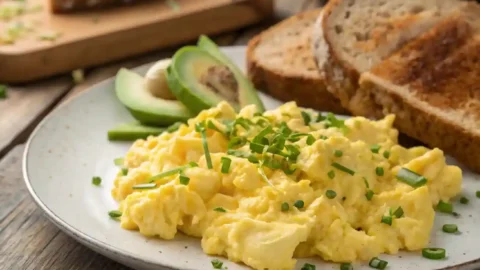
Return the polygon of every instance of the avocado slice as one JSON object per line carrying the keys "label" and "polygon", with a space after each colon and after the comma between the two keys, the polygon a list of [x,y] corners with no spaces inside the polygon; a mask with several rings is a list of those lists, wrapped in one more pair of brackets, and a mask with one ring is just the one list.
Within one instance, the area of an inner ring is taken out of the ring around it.
{"label": "avocado slice", "polygon": [[243,73],[231,60],[227,55],[225,55],[211,39],[204,35],[201,35],[198,41],[197,46],[211,54],[229,68],[234,74],[239,86],[239,102],[241,107],[252,104],[256,105],[258,110],[262,113],[265,109],[264,105],[259,96],[258,93],[253,84]]}
{"label": "avocado slice", "polygon": [[144,126],[138,122],[129,123],[121,124],[112,129],[108,131],[108,139],[111,141],[134,141],[138,139],[145,139],[149,136],[156,136],[166,131],[166,128],[155,127],[149,126]]}
{"label": "avocado slice", "polygon": [[147,90],[144,85],[144,78],[138,74],[122,67],[116,75],[115,86],[116,94],[118,98],[127,108],[135,119],[137,119],[141,124],[156,126],[167,126],[176,122],[185,122],[194,115],[179,101],[171,100],[167,100],[156,97]]}

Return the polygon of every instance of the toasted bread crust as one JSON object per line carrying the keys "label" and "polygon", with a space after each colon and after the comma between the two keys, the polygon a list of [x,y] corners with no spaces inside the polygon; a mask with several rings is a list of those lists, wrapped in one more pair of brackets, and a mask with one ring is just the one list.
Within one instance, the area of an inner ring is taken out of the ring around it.
{"label": "toasted bread crust", "polygon": [[[299,14],[282,22],[259,34],[250,41],[247,48],[247,60],[248,76],[257,88],[283,101],[296,101],[300,106],[314,108],[323,111],[328,111],[340,114],[346,114],[347,112],[340,104],[337,98],[327,91],[323,76],[312,76],[296,74],[292,74],[287,71],[279,69],[275,70],[262,64],[260,60],[255,57],[255,51],[267,36],[282,28],[296,23],[303,18],[308,17],[316,18],[321,10],[314,10]],[[299,50],[309,49],[311,45],[308,43],[299,48]]]}

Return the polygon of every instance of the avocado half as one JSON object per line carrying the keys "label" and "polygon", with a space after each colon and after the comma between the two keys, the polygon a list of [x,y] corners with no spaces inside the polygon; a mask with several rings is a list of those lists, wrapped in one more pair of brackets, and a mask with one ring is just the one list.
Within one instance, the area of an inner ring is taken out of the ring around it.
{"label": "avocado half", "polygon": [[213,107],[221,101],[226,100],[237,110],[247,105],[255,104],[260,112],[264,112],[264,107],[258,95],[256,90],[251,83],[243,74],[218,48],[214,42],[203,36],[199,39],[199,47],[189,46],[183,48],[176,52],[172,59],[172,63],[167,71],[167,81],[172,93],[194,113]]}
{"label": "avocado half", "polygon": [[138,74],[122,67],[116,75],[115,86],[116,95],[123,105],[126,106],[134,118],[144,125],[161,126],[167,126],[177,122],[185,122],[190,118],[194,116],[180,101],[166,100],[153,96],[144,86],[144,78]]}

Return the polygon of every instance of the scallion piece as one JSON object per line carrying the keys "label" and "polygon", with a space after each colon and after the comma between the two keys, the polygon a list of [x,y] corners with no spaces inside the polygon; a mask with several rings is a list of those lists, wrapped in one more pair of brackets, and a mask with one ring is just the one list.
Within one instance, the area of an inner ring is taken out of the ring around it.
{"label": "scallion piece", "polygon": [[364,176],[363,179],[367,189],[371,188],[370,187],[368,181]]}
{"label": "scallion piece", "polygon": [[468,204],[469,203],[469,199],[468,198],[464,196],[465,197],[461,197],[460,199],[460,203],[463,204]]}
{"label": "scallion piece", "polygon": [[331,170],[330,170],[327,175],[329,175],[327,176],[331,179],[334,179],[335,175],[335,171]]}
{"label": "scallion piece", "polygon": [[334,199],[337,195],[337,193],[333,190],[327,190],[325,194],[326,194],[327,198],[332,199]]}
{"label": "scallion piece", "polygon": [[324,135],[321,135],[319,138],[323,140],[329,139],[328,138],[328,137]]}
{"label": "scallion piece", "polygon": [[368,190],[365,195],[368,201],[372,200],[373,196],[374,196],[374,192],[372,190]]}
{"label": "scallion piece", "polygon": [[393,219],[392,216],[382,216],[381,223],[383,223],[391,226],[392,224]]}
{"label": "scallion piece", "polygon": [[102,179],[100,177],[96,176],[92,178],[92,184],[96,186],[100,186],[102,181]]}
{"label": "scallion piece", "polygon": [[288,164],[284,165],[282,169],[286,175],[292,175],[296,170],[295,166],[287,163]]}
{"label": "scallion piece", "polygon": [[287,202],[283,202],[281,205],[281,211],[283,212],[287,212],[289,209],[289,204]]}
{"label": "scallion piece", "polygon": [[398,172],[396,178],[401,181],[415,188],[425,185],[427,183],[427,179],[425,177],[418,174],[406,168],[401,168]]}
{"label": "scallion piece", "polygon": [[433,260],[440,260],[445,258],[446,256],[446,250],[442,248],[426,248],[422,249],[422,256],[425,258]]}
{"label": "scallion piece", "polygon": [[129,169],[124,167],[124,168],[121,169],[122,175],[126,176],[128,173]]}
{"label": "scallion piece", "polygon": [[221,160],[222,165],[221,170],[222,173],[224,174],[228,174],[229,172],[230,167],[232,160],[230,158],[226,157],[222,157]]}
{"label": "scallion piece", "polygon": [[138,190],[147,189],[152,189],[156,187],[157,187],[156,183],[148,183],[144,184],[140,184],[132,186],[132,189]]}
{"label": "scallion piece", "polygon": [[251,151],[255,153],[257,153],[262,154],[264,149],[264,145],[251,142],[249,146]]}
{"label": "scallion piece", "polygon": [[480,198],[480,191],[476,191],[476,197],[479,198]]}
{"label": "scallion piece", "polygon": [[375,144],[371,146],[370,149],[372,153],[377,153],[375,154],[379,153],[379,151],[381,147],[380,145],[376,144]]}
{"label": "scallion piece", "polygon": [[385,150],[383,153],[384,158],[388,159],[390,156],[390,151]]}
{"label": "scallion piece", "polygon": [[253,138],[252,142],[254,143],[261,144],[263,140],[261,139],[265,138],[265,136],[273,132],[272,126],[267,126],[266,128],[261,131]]}
{"label": "scallion piece", "polygon": [[117,158],[115,159],[114,160],[114,164],[117,166],[123,166],[124,164],[124,158]]}
{"label": "scallion piece", "polygon": [[377,176],[382,176],[384,175],[384,171],[383,167],[376,167],[375,171]]}
{"label": "scallion piece", "polygon": [[444,232],[449,233],[457,233],[458,231],[458,226],[454,224],[446,224],[442,226],[443,233]]}
{"label": "scallion piece", "polygon": [[208,120],[207,124],[207,128],[208,128],[212,130],[216,131],[223,134],[223,132],[214,124],[212,120]]}
{"label": "scallion piece", "polygon": [[219,212],[228,212],[222,207],[217,207],[213,209],[214,211]]}
{"label": "scallion piece", "polygon": [[282,168],[282,163],[278,160],[272,157],[265,157],[263,161],[263,166],[267,167],[274,170]]}
{"label": "scallion piece", "polygon": [[304,201],[302,200],[299,200],[295,201],[293,205],[297,208],[300,209],[304,207]]}
{"label": "scallion piece", "polygon": [[315,142],[315,138],[311,135],[309,134],[307,137],[306,143],[308,144],[306,145],[311,145]]}
{"label": "scallion piece", "polygon": [[382,270],[386,268],[388,264],[388,262],[380,259],[376,257],[375,257],[370,260],[369,265],[370,267],[376,269],[380,269]]}
{"label": "scallion piece", "polygon": [[395,218],[399,218],[403,217],[404,213],[404,211],[402,207],[398,207],[395,211],[394,213],[393,211],[393,216],[397,217]]}
{"label": "scallion piece", "polygon": [[182,174],[180,174],[179,179],[180,184],[184,185],[188,185],[190,180],[190,178]]}
{"label": "scallion piece", "polygon": [[335,168],[339,170],[344,172],[353,176],[355,173],[354,171],[336,162],[333,162],[331,165]]}
{"label": "scallion piece", "polygon": [[236,148],[244,146],[247,142],[247,139],[243,137],[232,137],[228,143],[227,148],[228,146],[228,149]]}
{"label": "scallion piece", "polygon": [[335,150],[334,153],[335,157],[342,157],[343,156],[343,152],[340,150]]}
{"label": "scallion piece", "polygon": [[202,138],[202,143],[206,160],[208,170],[209,169],[213,169],[213,166],[209,150],[208,145],[205,129],[205,125],[202,121],[202,123],[197,123],[195,127],[196,131],[200,133]]}
{"label": "scallion piece", "polygon": [[7,86],[2,84],[0,84],[0,99],[5,99],[7,96]]}
{"label": "scallion piece", "polygon": [[151,177],[149,180],[150,183],[162,178],[169,176],[174,175],[181,172],[187,168],[196,167],[198,166],[198,164],[194,162],[191,162],[187,165],[183,166],[167,171],[161,173]]}
{"label": "scallion piece", "polygon": [[221,261],[217,259],[213,259],[211,262],[212,265],[214,269],[222,269],[223,265],[223,261],[222,263]]}
{"label": "scallion piece", "polygon": [[302,270],[316,270],[316,266],[308,263],[305,263],[301,269]]}
{"label": "scallion piece", "polygon": [[342,263],[340,266],[340,270],[353,270],[353,267],[351,263]]}
{"label": "scallion piece", "polygon": [[311,123],[312,119],[311,121],[311,115],[308,113],[304,111],[301,111],[301,115],[303,119],[305,125],[307,126]]}
{"label": "scallion piece", "polygon": [[117,210],[111,210],[113,211],[109,211],[108,214],[111,218],[118,218],[122,216],[122,212],[121,212]]}
{"label": "scallion piece", "polygon": [[438,204],[437,205],[437,210],[443,213],[447,213],[452,214],[453,212],[453,205],[450,203],[445,202],[441,200],[440,200]]}

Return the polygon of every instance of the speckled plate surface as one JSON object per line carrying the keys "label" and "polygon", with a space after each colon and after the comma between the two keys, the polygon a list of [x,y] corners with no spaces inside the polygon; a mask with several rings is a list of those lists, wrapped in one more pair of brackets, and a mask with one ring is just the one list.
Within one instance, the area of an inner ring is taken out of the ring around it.
{"label": "speckled plate surface", "polygon": [[[110,195],[116,169],[112,160],[125,154],[131,144],[127,143],[108,142],[106,134],[108,129],[120,123],[131,121],[132,117],[116,98],[114,91],[114,80],[110,79],[95,86],[57,109],[44,119],[32,134],[25,151],[23,163],[23,172],[26,184],[36,203],[58,227],[82,243],[100,253],[129,266],[139,269],[211,269],[211,258],[202,252],[199,240],[181,235],[172,241],[145,238],[137,232],[122,230],[118,223],[108,217],[107,212],[118,207]],[[437,214],[431,240],[431,247],[442,247],[447,249],[448,258],[440,261],[424,260],[418,252],[380,256],[389,262],[389,269],[480,269],[480,199],[475,199],[475,191],[480,189],[479,176],[464,169],[464,194],[470,198],[470,205],[455,204],[455,210],[461,214],[460,218],[442,214]],[[240,66],[244,67],[245,47],[232,47],[223,49]],[[338,265],[325,263],[318,259],[308,259],[297,262],[297,270],[306,262],[316,264],[318,269],[339,269]],[[462,235],[449,235],[441,232],[441,226],[446,223],[456,223],[461,231]],[[281,103],[267,96],[261,95],[267,108],[274,108]],[[91,176],[100,176],[103,180],[101,188],[91,185]],[[228,262],[222,258],[229,270],[248,269],[244,266]],[[371,269],[365,264],[354,264],[355,269]],[[150,65],[145,65],[135,70],[144,74]]]}

